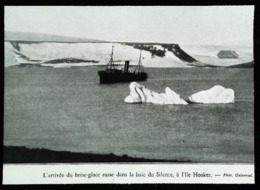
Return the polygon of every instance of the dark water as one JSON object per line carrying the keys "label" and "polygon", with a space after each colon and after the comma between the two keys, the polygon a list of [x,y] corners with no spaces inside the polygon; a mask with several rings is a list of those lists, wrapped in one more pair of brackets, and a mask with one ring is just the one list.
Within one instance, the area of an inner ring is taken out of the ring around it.
{"label": "dark water", "polygon": [[4,145],[25,146],[31,148],[45,148],[53,150],[67,150],[75,152],[112,153],[119,155],[126,154],[133,157],[142,157],[147,158],[189,160],[197,162],[254,162],[254,96],[253,69],[206,69],[196,68],[146,69],[149,75],[147,82],[140,82],[148,88],[162,93],[167,86],[179,94],[185,99],[193,93],[201,90],[205,90],[217,84],[234,89],[236,98],[234,104],[205,105],[201,104],[179,105],[164,105],[142,104],[130,105],[124,103],[124,99],[129,93],[129,83],[120,84],[100,85],[97,72],[101,67],[67,68],[13,68],[5,68],[4,137]]}

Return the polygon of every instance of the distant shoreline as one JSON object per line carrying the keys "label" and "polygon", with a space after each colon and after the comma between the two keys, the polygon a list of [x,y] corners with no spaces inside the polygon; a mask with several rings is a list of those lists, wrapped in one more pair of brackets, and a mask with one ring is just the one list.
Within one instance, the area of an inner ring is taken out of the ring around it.
{"label": "distant shoreline", "polygon": [[[54,68],[53,65],[64,64],[68,64],[69,67],[66,66],[58,68],[75,68],[98,67],[104,67],[108,64],[96,64],[92,62],[88,62],[91,64],[87,65],[76,66],[77,63],[43,63],[39,64],[35,63],[21,63],[17,65],[12,65],[4,67],[7,68],[18,67],[22,68],[27,67],[25,68],[32,67],[45,67]],[[240,68],[245,69],[253,69],[254,67],[254,61],[253,61],[245,63],[232,65],[230,66],[218,66],[214,65],[200,66],[193,65],[191,64],[185,67],[162,67],[164,66],[158,67],[145,67],[148,68],[154,68],[154,69],[158,68],[167,69],[171,68],[175,69],[182,68],[186,69],[199,68],[204,68],[221,69],[225,68],[230,69],[236,69]],[[115,66],[124,66],[124,64],[119,64]],[[129,67],[134,67],[137,65],[132,65]],[[46,65],[41,65],[41,64],[45,64]],[[73,65],[74,64],[76,65]]]}
{"label": "distant shoreline", "polygon": [[56,151],[45,149],[40,148],[30,149],[23,146],[3,146],[3,164],[18,163],[71,163],[94,162],[180,162],[184,163],[191,162],[190,160],[185,161],[175,160],[147,159],[145,158],[138,158],[130,157],[127,155],[118,156],[112,153],[108,154],[100,154],[71,152],[69,151]]}

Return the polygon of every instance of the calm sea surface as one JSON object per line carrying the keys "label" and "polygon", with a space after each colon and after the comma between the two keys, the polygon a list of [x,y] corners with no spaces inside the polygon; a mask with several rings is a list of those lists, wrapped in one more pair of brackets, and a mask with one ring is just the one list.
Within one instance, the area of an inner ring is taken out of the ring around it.
{"label": "calm sea surface", "polygon": [[179,105],[164,105],[142,104],[130,105],[124,103],[124,99],[129,93],[129,83],[104,85],[100,85],[97,73],[103,67],[65,68],[54,69],[50,68],[26,68],[10,67],[5,69],[4,120],[4,145],[23,146],[30,148],[44,148],[54,150],[65,150],[75,152],[126,154],[133,157],[138,157],[162,159],[170,159],[199,162],[254,162],[254,92],[253,69],[227,69],[215,68],[211,69],[195,68],[173,68],[167,69],[147,68],[148,75],[148,81],[140,83],[152,90],[164,93],[165,87],[169,87],[186,99],[193,93],[210,88],[215,84],[234,89],[236,98],[234,104],[205,105],[201,104]]}

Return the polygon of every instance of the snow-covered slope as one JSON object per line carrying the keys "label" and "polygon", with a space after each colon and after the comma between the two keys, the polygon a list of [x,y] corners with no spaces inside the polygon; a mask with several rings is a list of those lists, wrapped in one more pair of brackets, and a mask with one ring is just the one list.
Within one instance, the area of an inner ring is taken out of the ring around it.
{"label": "snow-covered slope", "polygon": [[[6,41],[5,44],[5,67],[9,66],[23,64],[35,64],[43,66],[62,67],[80,66],[101,65],[107,64],[110,58],[112,46],[114,45],[114,60],[116,64],[123,65],[125,60],[129,60],[131,65],[137,65],[141,49],[136,46],[142,46],[145,48],[142,52],[142,64],[146,67],[226,67],[235,66],[247,63],[253,65],[253,48],[245,46],[226,47],[220,46],[185,46],[181,47],[176,44],[153,44],[149,43],[145,44],[123,43],[105,43],[101,42],[79,43],[68,43],[46,42],[28,42]],[[218,52],[222,50],[234,50],[239,55],[239,59],[221,59],[217,57]],[[160,53],[152,53],[154,50]],[[150,51],[147,47],[151,47]]]}
{"label": "snow-covered slope", "polygon": [[[124,64],[124,60],[130,60],[130,64],[134,65],[138,63],[140,52],[140,50],[133,47],[133,46],[121,43],[52,43],[48,42],[38,43],[29,43],[9,42],[5,42],[5,48],[7,56],[10,57],[10,52],[12,52],[14,58],[15,57],[16,61],[15,63],[5,62],[5,66],[16,65],[22,63],[40,64],[43,66],[51,66],[58,67],[97,65],[103,65],[107,64],[110,58],[112,47],[114,44],[114,61],[118,64]],[[179,58],[172,52],[165,49],[165,56],[157,56],[148,51],[142,51],[142,64],[146,67],[188,67],[184,60]],[[82,60],[82,62],[73,63],[69,63],[68,60],[76,60]],[[160,49],[164,49],[159,45],[153,45]],[[54,60],[59,60],[58,62],[54,63],[53,59]],[[61,62],[62,59],[65,62]]]}

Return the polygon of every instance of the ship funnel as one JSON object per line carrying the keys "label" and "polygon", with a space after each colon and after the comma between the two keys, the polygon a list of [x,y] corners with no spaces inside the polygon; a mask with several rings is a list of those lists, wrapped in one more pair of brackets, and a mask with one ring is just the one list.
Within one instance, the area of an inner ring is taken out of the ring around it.
{"label": "ship funnel", "polygon": [[129,61],[125,61],[124,72],[128,72],[129,66]]}

